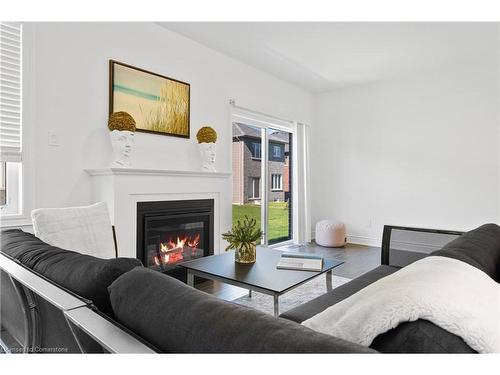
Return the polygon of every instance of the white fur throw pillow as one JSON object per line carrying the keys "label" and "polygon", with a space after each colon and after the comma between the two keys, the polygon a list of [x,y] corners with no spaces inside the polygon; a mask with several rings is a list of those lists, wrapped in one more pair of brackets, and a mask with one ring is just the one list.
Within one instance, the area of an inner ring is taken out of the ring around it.
{"label": "white fur throw pillow", "polygon": [[116,257],[112,229],[106,203],[100,202],[89,206],[81,207],[59,208],[46,208],[33,210],[31,214],[35,235],[43,241],[53,246],[94,256],[107,259]]}

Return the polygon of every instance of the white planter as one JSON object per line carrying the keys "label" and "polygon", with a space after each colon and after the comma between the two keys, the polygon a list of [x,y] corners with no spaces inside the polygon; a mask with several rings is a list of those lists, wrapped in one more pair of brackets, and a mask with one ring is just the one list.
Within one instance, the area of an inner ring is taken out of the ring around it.
{"label": "white planter", "polygon": [[111,163],[111,167],[116,168],[125,168],[130,167],[130,163],[131,155],[133,151],[134,143],[134,139],[135,133],[131,131],[112,130],[110,133],[110,137],[113,150],[113,162]]}
{"label": "white planter", "polygon": [[198,143],[202,163],[201,170],[208,172],[216,172],[215,166],[216,154],[216,143]]}

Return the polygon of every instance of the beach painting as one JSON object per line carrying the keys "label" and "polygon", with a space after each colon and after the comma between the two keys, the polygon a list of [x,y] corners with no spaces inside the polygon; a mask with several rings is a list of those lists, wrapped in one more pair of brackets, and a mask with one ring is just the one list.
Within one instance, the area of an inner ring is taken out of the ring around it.
{"label": "beach painting", "polygon": [[110,112],[124,111],[130,114],[136,121],[136,130],[146,132],[188,138],[190,137],[190,85],[186,83],[114,61],[110,59]]}

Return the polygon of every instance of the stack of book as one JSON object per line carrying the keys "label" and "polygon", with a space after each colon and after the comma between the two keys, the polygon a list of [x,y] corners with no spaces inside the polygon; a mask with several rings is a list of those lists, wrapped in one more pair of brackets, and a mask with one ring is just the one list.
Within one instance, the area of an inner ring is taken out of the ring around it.
{"label": "stack of book", "polygon": [[293,253],[283,253],[277,265],[277,269],[297,270],[306,271],[321,271],[323,267],[323,258],[320,256],[315,254]]}

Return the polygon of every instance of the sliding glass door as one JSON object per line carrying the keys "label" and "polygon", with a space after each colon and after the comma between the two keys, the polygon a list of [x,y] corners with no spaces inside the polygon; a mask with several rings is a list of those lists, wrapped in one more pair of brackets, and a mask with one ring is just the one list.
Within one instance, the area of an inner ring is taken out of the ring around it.
{"label": "sliding glass door", "polygon": [[267,222],[268,226],[267,231],[267,241],[269,245],[291,240],[293,236],[292,229],[292,212],[291,155],[292,133],[286,131],[269,128],[267,130],[268,155],[267,190],[267,209],[268,215]]}
{"label": "sliding glass door", "polygon": [[262,212],[261,208],[262,196],[262,143],[261,128],[241,123],[233,122],[232,127],[232,163],[233,179],[232,183],[233,187],[232,214],[233,226],[238,220],[242,220],[246,216],[257,221],[258,226],[262,227]]}
{"label": "sliding glass door", "polygon": [[245,216],[255,219],[265,234],[259,243],[263,245],[272,245],[293,240],[293,224],[292,214],[293,210],[292,189],[292,143],[293,135],[291,130],[286,130],[272,124],[254,119],[235,117],[232,124],[232,157],[233,187],[233,203],[232,207],[233,225]]}

